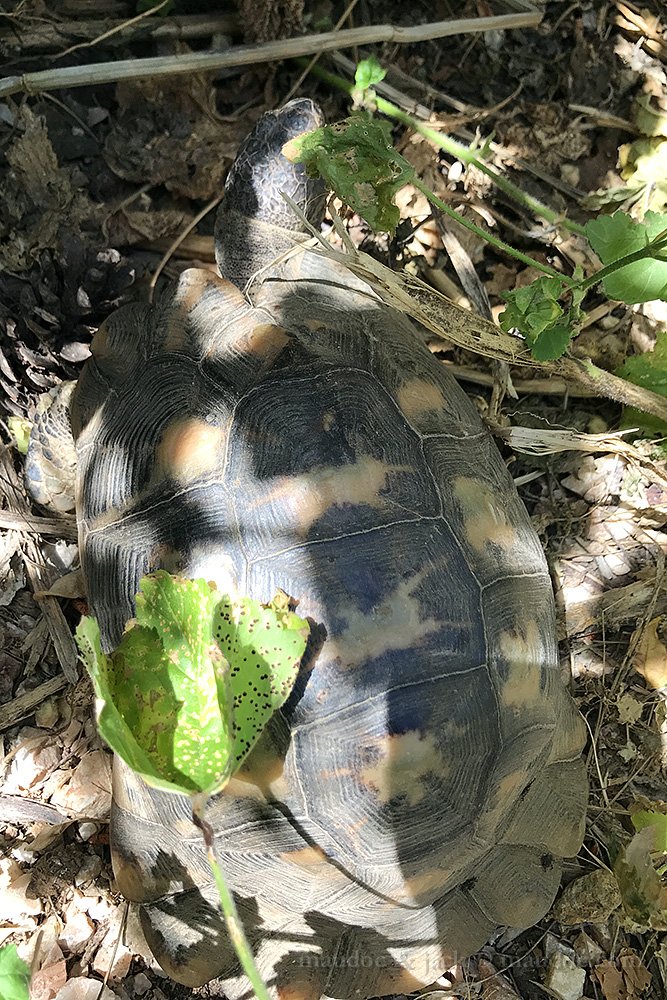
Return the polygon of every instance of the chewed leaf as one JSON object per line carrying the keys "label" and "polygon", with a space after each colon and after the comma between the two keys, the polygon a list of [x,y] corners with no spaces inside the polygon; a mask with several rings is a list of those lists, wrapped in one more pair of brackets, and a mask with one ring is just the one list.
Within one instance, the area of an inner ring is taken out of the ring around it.
{"label": "chewed leaf", "polygon": [[522,334],[531,348],[533,356],[540,361],[557,359],[565,353],[571,339],[576,334],[577,302],[567,311],[560,305],[559,298],[565,290],[565,281],[554,277],[541,277],[530,284],[505,294],[506,308],[500,316],[500,326],[506,332],[517,330]]}
{"label": "chewed leaf", "polygon": [[205,791],[222,786],[231,774],[231,710],[226,692],[230,669],[212,635],[212,615],[219,596],[205,582],[180,579],[160,571],[142,581],[137,601],[137,622],[130,623],[117,649],[109,657],[103,653],[91,619],[83,620],[76,637],[88,645],[81,648],[99,699],[98,724],[102,737],[149,783],[157,787],[190,792]]}
{"label": "chewed leaf", "polygon": [[235,767],[239,766],[252,748],[270,717],[283,705],[292,690],[307,641],[309,629],[308,623],[289,610],[285,596],[278,595],[267,607],[248,598],[235,603],[223,598],[218,607],[215,625],[215,636],[225,656],[231,664],[230,681],[233,698]]}
{"label": "chewed leaf", "polygon": [[291,612],[284,599],[266,607],[248,599],[234,602],[218,593],[212,584],[173,577],[161,570],[142,579],[136,601],[137,620],[130,622],[117,649],[108,656],[102,651],[99,630],[93,618],[83,619],[76,633],[82,657],[92,678],[98,702],[98,727],[107,744],[150,784],[168,791],[211,794],[223,787],[257,739],[265,723],[290,694],[307,641],[308,624]]}
{"label": "chewed leaf", "polygon": [[310,173],[321,176],[343,201],[361,215],[374,230],[393,232],[399,220],[399,212],[393,200],[396,192],[414,177],[414,168],[391,145],[391,129],[388,123],[372,119],[367,114],[357,114],[337,124],[325,126],[290,141],[283,149],[284,156],[295,162],[303,162]]}
{"label": "chewed leaf", "polygon": [[153,762],[149,752],[140,745],[128,723],[114,701],[115,671],[112,657],[102,652],[99,628],[95,619],[91,617],[83,617],[76,631],[76,639],[82,659],[93,682],[97,703],[97,722],[100,733],[109,746],[134,770],[151,783],[166,790],[175,791],[183,790],[180,784],[174,784],[164,775],[160,776],[157,769],[159,765]]}

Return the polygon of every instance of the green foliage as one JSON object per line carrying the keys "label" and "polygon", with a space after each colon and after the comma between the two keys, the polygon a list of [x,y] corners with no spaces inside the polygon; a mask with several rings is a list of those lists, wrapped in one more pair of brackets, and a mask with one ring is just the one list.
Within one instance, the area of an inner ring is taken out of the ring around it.
{"label": "green foliage", "polygon": [[[611,216],[600,216],[586,225],[585,232],[591,246],[606,267],[585,280],[580,273],[575,273],[574,280],[543,277],[537,279],[530,285],[505,294],[507,308],[500,317],[501,328],[506,331],[517,330],[525,337],[536,359],[542,361],[556,359],[564,353],[570,341],[579,331],[582,316],[581,303],[588,289],[600,281],[607,296],[632,304],[667,297],[667,216],[648,212],[643,223],[636,222],[625,213],[617,212]],[[655,364],[649,361],[652,372],[644,381],[632,376],[632,367],[620,373],[631,381],[660,392]],[[570,298],[570,305],[564,305],[562,301],[564,294]]]}
{"label": "green foliage", "polygon": [[356,66],[354,87],[352,91],[352,98],[355,106],[362,106],[372,102],[374,95],[370,91],[375,85],[383,80],[386,75],[386,71],[375,57],[371,56],[367,59],[360,61]]}
{"label": "green foliage", "polygon": [[667,887],[656,868],[656,863],[664,869],[664,861],[667,854],[667,803],[640,800],[631,811],[632,822],[637,831],[628,845],[618,853],[614,863],[614,870],[622,896],[624,910],[633,922],[647,928],[658,930],[667,930]]}
{"label": "green foliage", "polygon": [[399,221],[399,212],[393,201],[396,192],[415,177],[414,169],[394,148],[391,141],[391,128],[390,123],[372,119],[366,113],[357,113],[340,123],[323,127],[291,141],[284,150],[286,156],[297,162],[303,162],[311,175],[320,175],[345,203],[365,219],[371,228],[377,231],[393,232]]}
{"label": "green foliage", "polygon": [[128,623],[118,648],[107,656],[102,650],[99,628],[94,618],[84,618],[77,629],[77,643],[96,690],[99,732],[114,751],[149,784],[167,791],[191,795],[193,821],[201,828],[229,936],[258,1000],[270,1000],[237,914],[235,904],[215,855],[213,832],[205,818],[206,797],[222,789],[253,747],[269,718],[283,705],[293,687],[309,633],[309,624],[290,610],[287,595],[279,594],[266,606],[245,597],[236,601],[218,593],[213,584],[174,577],[161,570],[142,579],[136,601],[136,619]]}
{"label": "green foliage", "polygon": [[653,838],[652,851],[667,855],[667,803],[644,800],[639,800],[637,808],[632,810],[631,817],[633,825],[637,832],[650,828]]}
{"label": "green foliage", "polygon": [[28,446],[30,437],[31,425],[29,421],[23,418],[16,416],[9,416],[6,421],[8,429],[13,440],[14,446],[19,453],[23,455],[27,455]]}
{"label": "green foliage", "polygon": [[630,357],[624,363],[618,373],[631,382],[658,393],[667,396],[667,331],[663,330],[657,336],[654,350]]}
{"label": "green foliage", "polygon": [[617,212],[610,216],[602,215],[586,224],[585,231],[590,244],[605,265],[617,265],[625,258],[638,252],[641,258],[618,268],[601,279],[605,293],[611,298],[632,304],[667,298],[667,214],[647,212],[643,222],[637,222],[625,213]]}
{"label": "green foliage", "polygon": [[[654,350],[629,357],[617,371],[618,375],[635,384],[667,397],[667,331],[663,330],[658,334]],[[626,406],[623,415],[623,425],[627,427],[641,427],[647,434],[667,435],[667,424],[658,418]]]}
{"label": "green foliage", "polygon": [[641,202],[644,211],[664,212],[667,208],[667,115],[648,94],[641,94],[634,100],[633,119],[639,134],[632,142],[621,145],[618,151],[620,174],[625,184],[611,189],[599,189],[586,197],[583,202],[589,209],[598,210],[604,207],[622,204],[627,206]]}
{"label": "green foliage", "polygon": [[528,343],[535,358],[541,361],[552,360],[561,356],[567,348],[575,327],[574,313],[579,314],[578,303],[567,310],[560,304],[559,299],[567,287],[565,282],[556,278],[540,277],[527,286],[514,290],[503,295],[508,305],[500,317],[501,328],[506,332],[517,330],[522,334]]}
{"label": "green foliage", "polygon": [[0,947],[0,1000],[29,1000],[30,968],[19,956],[15,944],[8,944]]}
{"label": "green foliage", "polygon": [[[524,337],[536,361],[555,360],[564,354],[571,340],[580,331],[583,315],[581,305],[588,289],[601,282],[607,296],[632,304],[667,297],[667,215],[648,212],[644,222],[636,222],[628,215],[618,212],[611,216],[601,216],[587,224],[584,232],[605,267],[586,279],[580,270],[570,278],[530,259],[459,218],[461,224],[473,229],[498,248],[534,265],[546,273],[531,285],[505,294],[507,307],[499,319],[504,332],[516,332]],[[288,143],[283,152],[292,160],[305,163],[310,174],[322,176],[339,197],[365,219],[374,230],[393,232],[400,219],[394,202],[395,193],[407,183],[413,183],[440,211],[457,216],[420,182],[412,166],[392,146],[389,124],[370,118],[366,113],[356,113],[343,122],[317,130]],[[354,103],[372,107],[374,95],[371,88],[386,75],[378,61],[373,58],[358,63],[353,92]],[[401,120],[411,120],[401,112]]]}
{"label": "green foliage", "polygon": [[102,652],[98,626],[93,618],[84,618],[77,630],[77,643],[93,682],[98,702],[98,730],[109,746],[150,784],[168,791],[211,794],[223,787],[253,747],[267,720],[285,702],[295,681],[308,636],[308,624],[290,611],[284,594],[265,606],[248,598],[232,601],[203,580],[190,581],[159,571],[142,579],[136,602],[136,620],[130,622],[117,649],[109,655]]}

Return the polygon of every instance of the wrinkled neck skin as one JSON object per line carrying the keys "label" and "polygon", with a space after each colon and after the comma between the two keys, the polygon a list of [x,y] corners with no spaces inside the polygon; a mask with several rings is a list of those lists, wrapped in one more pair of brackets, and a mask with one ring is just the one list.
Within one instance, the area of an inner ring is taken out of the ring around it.
{"label": "wrinkled neck skin", "polygon": [[221,275],[243,291],[260,271],[299,243],[310,239],[310,235],[298,229],[290,230],[255,219],[251,219],[234,210],[219,211],[215,227],[216,261]]}

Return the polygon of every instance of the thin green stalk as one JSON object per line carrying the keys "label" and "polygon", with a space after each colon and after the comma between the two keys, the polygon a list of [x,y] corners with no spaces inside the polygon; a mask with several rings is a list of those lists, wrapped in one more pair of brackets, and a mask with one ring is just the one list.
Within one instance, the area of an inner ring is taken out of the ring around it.
{"label": "thin green stalk", "polygon": [[271,1000],[267,988],[257,967],[248,941],[243,929],[234,900],[215,855],[213,829],[203,816],[206,800],[206,796],[197,796],[192,798],[192,809],[193,821],[203,833],[209,863],[217,888],[228,934],[244,971],[258,1000]]}
{"label": "thin green stalk", "polygon": [[[373,99],[379,112],[395,119],[436,144],[442,149],[468,165],[473,165],[492,180],[494,184],[516,202],[554,226],[561,226],[571,232],[581,235],[585,235],[584,227],[563,216],[526,193],[483,161],[468,147],[420,122],[386,99],[374,94]],[[351,95],[355,85],[339,76],[316,65],[310,71],[323,80]],[[305,64],[305,60],[297,59],[296,62]]]}
{"label": "thin green stalk", "polygon": [[574,287],[577,283],[567,276],[523,253],[477,226],[457,213],[442,201],[415,175],[411,181],[439,211],[446,215],[497,249],[508,254],[527,265],[553,278],[557,279],[569,287]]}

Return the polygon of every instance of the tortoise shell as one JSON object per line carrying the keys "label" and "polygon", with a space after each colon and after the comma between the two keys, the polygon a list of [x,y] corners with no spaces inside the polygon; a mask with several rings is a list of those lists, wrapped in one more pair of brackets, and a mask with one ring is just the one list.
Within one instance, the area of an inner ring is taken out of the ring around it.
{"label": "tortoise shell", "polygon": [[[313,104],[302,99],[262,119],[240,153],[215,230],[222,277],[202,269],[188,269],[159,306],[126,306],[101,327],[72,401],[72,423],[78,454],[77,504],[82,559],[90,602],[108,650],[119,640],[142,575],[159,567],[215,582],[224,591],[269,600],[282,587],[320,630],[290,700],[270,724],[241,771],[209,807],[217,848],[264,978],[277,997],[363,997],[415,989],[482,945],[497,925],[528,926],[545,914],[558,888],[562,858],[575,854],[581,844],[587,785],[581,755],[585,728],[558,676],[553,594],[542,549],[505,466],[469,399],[424,345],[408,320],[384,306],[365,283],[308,249],[276,263],[274,257],[300,237],[274,188],[282,184],[319,212],[320,192],[279,153],[285,140],[318,119]],[[138,901],[149,946],[169,976],[191,986],[219,977],[230,998],[249,993],[222,924],[199,830],[192,825],[189,802],[148,788],[116,761],[111,843],[118,886],[129,900]]]}

